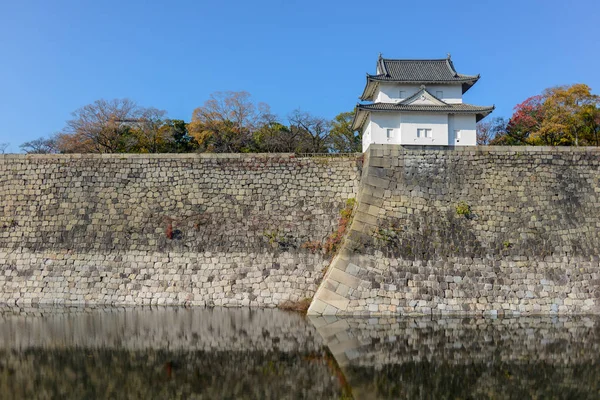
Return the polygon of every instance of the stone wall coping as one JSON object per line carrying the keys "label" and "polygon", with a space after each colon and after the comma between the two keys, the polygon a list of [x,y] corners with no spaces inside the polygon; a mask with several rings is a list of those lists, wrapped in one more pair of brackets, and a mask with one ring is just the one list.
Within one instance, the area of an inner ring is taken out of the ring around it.
{"label": "stone wall coping", "polygon": [[404,152],[419,151],[443,151],[458,152],[462,153],[466,152],[479,153],[491,152],[496,153],[526,153],[530,152],[535,153],[579,152],[584,153],[600,153],[600,147],[590,146],[442,146],[404,145],[376,144],[369,145],[369,150],[399,150]]}
{"label": "stone wall coping", "polygon": [[356,158],[360,157],[362,153],[324,154],[305,154],[283,153],[159,153],[147,154],[121,153],[99,154],[78,153],[76,154],[0,154],[0,160],[62,160],[85,159],[163,159],[167,160],[186,159],[237,159],[241,160],[262,159],[272,159],[276,158],[283,159],[299,159],[322,158]]}

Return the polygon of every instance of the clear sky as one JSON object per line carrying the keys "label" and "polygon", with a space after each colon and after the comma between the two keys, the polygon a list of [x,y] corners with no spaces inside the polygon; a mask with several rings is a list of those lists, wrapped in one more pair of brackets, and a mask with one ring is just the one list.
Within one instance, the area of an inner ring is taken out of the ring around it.
{"label": "clear sky", "polygon": [[167,110],[170,118],[190,120],[193,109],[203,103],[215,91],[249,91],[255,100],[268,103],[274,112],[284,119],[296,107],[327,118],[353,108],[364,88],[366,72],[374,73],[378,52],[389,58],[443,58],[450,52],[458,72],[468,74],[481,74],[482,78],[465,96],[465,102],[481,105],[495,104],[497,108],[492,115],[509,117],[516,104],[548,87],[562,84],[585,83],[600,94],[600,0],[404,1],[307,0],[235,1],[71,0],[0,0],[0,142],[10,142],[9,151],[18,152],[20,143],[59,131],[74,110],[95,100],[129,97],[142,105]]}

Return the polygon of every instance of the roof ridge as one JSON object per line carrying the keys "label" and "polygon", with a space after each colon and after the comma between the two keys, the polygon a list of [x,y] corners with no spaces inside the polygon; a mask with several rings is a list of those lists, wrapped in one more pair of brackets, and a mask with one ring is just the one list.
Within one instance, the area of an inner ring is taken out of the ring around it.
{"label": "roof ridge", "polygon": [[448,60],[446,58],[442,59],[398,59],[382,58],[383,61],[441,61],[439,62]]}
{"label": "roof ridge", "polygon": [[444,61],[446,61],[446,64],[450,70],[454,77],[458,77],[459,74],[458,73],[454,67],[452,60],[449,58],[448,58]]}

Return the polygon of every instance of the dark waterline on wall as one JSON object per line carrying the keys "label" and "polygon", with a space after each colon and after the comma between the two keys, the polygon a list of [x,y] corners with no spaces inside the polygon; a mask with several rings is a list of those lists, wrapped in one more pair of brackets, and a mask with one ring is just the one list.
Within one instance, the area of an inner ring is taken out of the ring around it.
{"label": "dark waterline on wall", "polygon": [[599,398],[600,392],[600,317],[528,317],[499,319],[449,318],[365,318],[307,317],[277,310],[181,308],[95,308],[2,308],[0,312],[0,398],[243,398],[270,399],[290,398],[327,399],[493,398],[497,399],[528,398]]}

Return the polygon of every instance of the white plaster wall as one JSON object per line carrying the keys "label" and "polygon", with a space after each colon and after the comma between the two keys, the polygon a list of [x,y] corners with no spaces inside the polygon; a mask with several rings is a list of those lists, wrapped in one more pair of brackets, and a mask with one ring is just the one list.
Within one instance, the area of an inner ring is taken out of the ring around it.
{"label": "white plaster wall", "polygon": [[370,120],[364,124],[364,126],[362,134],[362,151],[365,152],[367,151],[369,146],[372,142],[371,127],[372,125]]}
{"label": "white plaster wall", "polygon": [[[444,114],[410,113],[372,113],[370,122],[366,126],[365,132],[369,131],[368,138],[363,133],[363,151],[365,151],[371,143],[383,144],[424,145],[448,145],[448,115]],[[417,129],[422,128],[432,130],[432,138],[417,137]],[[392,137],[388,139],[387,134],[387,129],[392,129]]]}
{"label": "white plaster wall", "polygon": [[[400,140],[401,132],[400,128],[401,118],[401,113],[371,113],[371,143],[386,144],[401,144],[401,138]],[[389,140],[387,137],[387,129],[393,129],[392,136]]]}
{"label": "white plaster wall", "polygon": [[[387,83],[380,83],[379,86],[374,95],[374,101],[387,103],[401,101],[419,91],[421,85],[406,85]],[[453,104],[462,103],[462,86],[459,84],[455,85],[426,85],[426,89],[435,96],[437,91],[442,91],[443,95],[442,100],[448,103]],[[401,90],[405,92],[405,97],[401,98],[399,96],[399,91]]]}
{"label": "white plaster wall", "polygon": [[[476,116],[473,114],[456,114],[452,116],[453,123],[448,126],[449,130],[450,144],[458,146],[476,146]],[[460,140],[456,139],[454,136],[454,130],[461,130],[461,136]]]}
{"label": "white plaster wall", "polygon": [[[402,122],[401,127],[401,144],[410,145],[448,145],[448,114],[405,113],[403,113],[401,118]],[[417,129],[421,128],[432,129],[432,138],[417,137]]]}
{"label": "white plaster wall", "polygon": [[455,114],[449,114],[448,117],[448,141],[449,145],[455,145],[454,129],[454,120]]}
{"label": "white plaster wall", "polygon": [[381,96],[380,85],[378,85],[373,94],[374,103],[379,101],[377,99]]}

